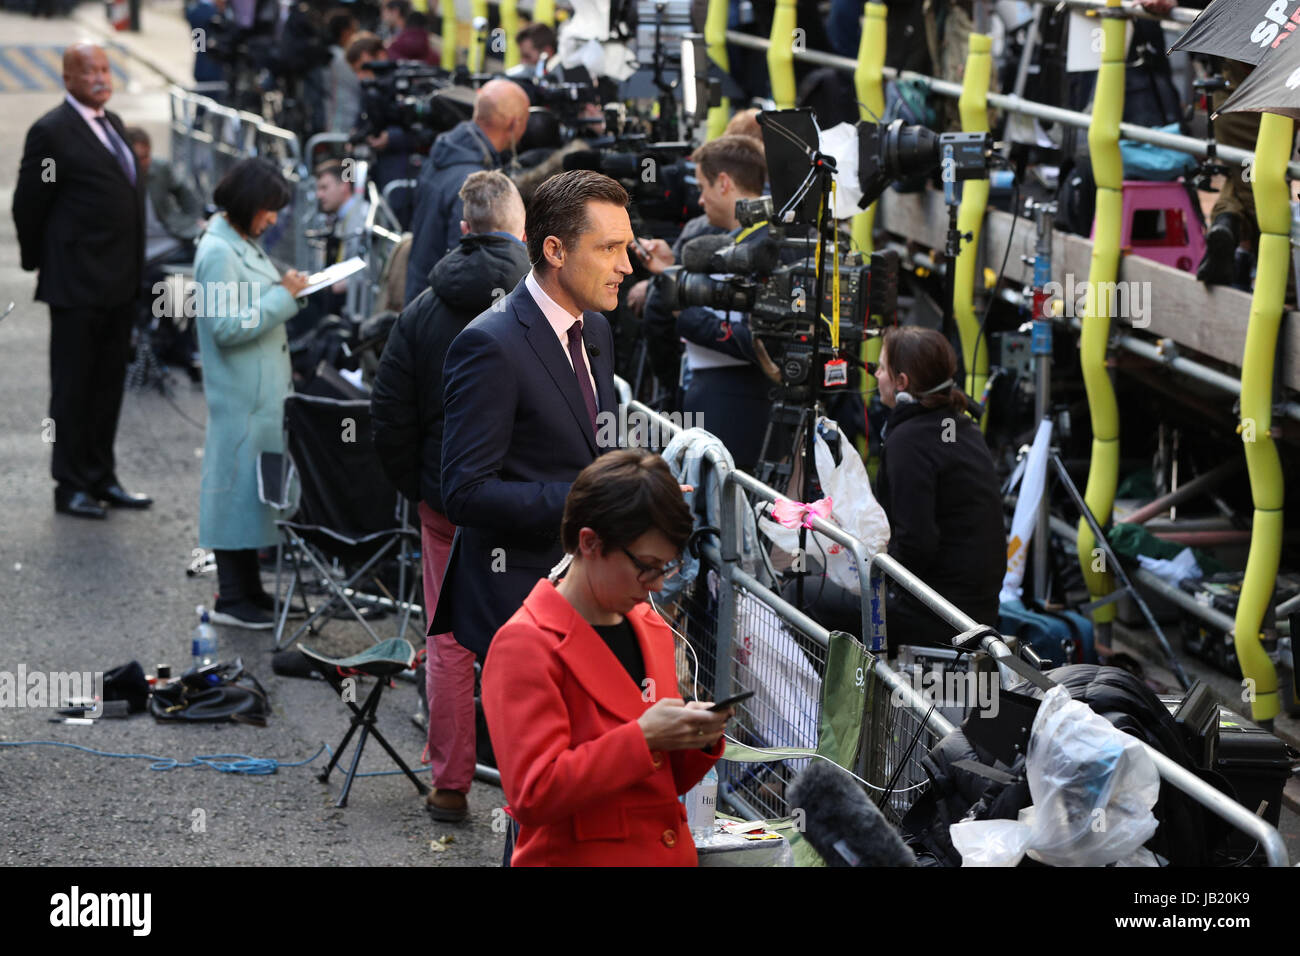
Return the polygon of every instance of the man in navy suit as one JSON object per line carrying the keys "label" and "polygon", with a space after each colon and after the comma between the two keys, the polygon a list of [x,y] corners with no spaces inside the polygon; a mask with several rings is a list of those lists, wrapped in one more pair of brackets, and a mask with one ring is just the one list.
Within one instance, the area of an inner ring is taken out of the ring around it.
{"label": "man in navy suit", "polygon": [[126,492],[118,481],[113,449],[130,347],[130,334],[141,284],[145,231],[145,183],[119,117],[104,109],[113,92],[110,64],[103,48],[86,42],[68,46],[63,55],[64,102],[40,118],[28,131],[12,205],[23,270],[38,270],[36,299],[48,303],[51,315],[50,358],[53,479],[56,511],[86,518],[105,518],[102,501],[114,507],[140,509],[152,504],[148,496]]}
{"label": "man in navy suit", "polygon": [[[633,272],[626,249],[634,238],[626,208],[628,194],[616,181],[592,171],[573,171],[550,178],[536,191],[528,210],[525,228],[532,271],[507,295],[500,289],[498,301],[457,335],[449,351],[444,370],[444,427],[441,480],[447,518],[458,527],[429,635],[453,632],[464,653],[459,662],[461,677],[437,705],[457,708],[455,747],[474,749],[473,661],[485,657],[491,639],[542,577],[561,559],[560,528],[565,499],[576,475],[606,449],[598,445],[597,416],[618,415],[613,378],[614,342],[608,322],[600,312],[616,308],[620,283]],[[435,790],[428,798],[429,809],[438,819],[462,819],[468,805],[463,791]]]}

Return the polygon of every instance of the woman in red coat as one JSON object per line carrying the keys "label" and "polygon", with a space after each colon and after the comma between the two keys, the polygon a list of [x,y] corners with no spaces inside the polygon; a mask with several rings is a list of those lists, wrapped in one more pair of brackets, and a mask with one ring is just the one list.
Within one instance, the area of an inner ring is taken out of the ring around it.
{"label": "woman in red coat", "polygon": [[566,501],[561,537],[572,562],[558,585],[542,579],[492,641],[483,670],[483,705],[511,815],[520,825],[511,865],[695,866],[698,860],[679,795],[687,792],[723,753],[722,735],[731,709],[712,714],[705,703],[678,699],[673,635],[646,600],[676,568],[693,523],[680,489],[661,457],[637,450],[621,450],[604,455],[578,475]]}

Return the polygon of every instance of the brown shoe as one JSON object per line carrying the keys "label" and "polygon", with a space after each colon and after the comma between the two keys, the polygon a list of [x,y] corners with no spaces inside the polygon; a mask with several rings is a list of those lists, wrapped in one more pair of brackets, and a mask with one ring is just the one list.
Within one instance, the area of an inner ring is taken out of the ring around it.
{"label": "brown shoe", "polygon": [[434,820],[442,822],[461,822],[468,816],[468,803],[466,795],[458,791],[437,789],[429,793],[426,799],[426,808]]}

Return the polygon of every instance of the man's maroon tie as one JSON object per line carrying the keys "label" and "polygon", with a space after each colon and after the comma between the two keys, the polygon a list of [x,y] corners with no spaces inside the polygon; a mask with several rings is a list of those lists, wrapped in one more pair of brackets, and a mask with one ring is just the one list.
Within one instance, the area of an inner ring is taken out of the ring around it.
{"label": "man's maroon tie", "polygon": [[568,330],[568,347],[580,391],[586,404],[592,426],[593,434],[597,431],[597,404],[583,355],[582,322],[575,322]]}

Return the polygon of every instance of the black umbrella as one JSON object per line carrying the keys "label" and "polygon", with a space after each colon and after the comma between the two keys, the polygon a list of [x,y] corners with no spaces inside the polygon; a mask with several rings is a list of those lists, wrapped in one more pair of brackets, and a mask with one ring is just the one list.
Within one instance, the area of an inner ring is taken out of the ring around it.
{"label": "black umbrella", "polygon": [[1271,112],[1300,121],[1300,37],[1284,43],[1274,52],[1260,62],[1253,71],[1239,86],[1215,114],[1240,111]]}
{"label": "black umbrella", "polygon": [[1294,29],[1300,25],[1292,16],[1300,17],[1300,0],[1214,0],[1171,47],[1169,52],[1180,51],[1223,57],[1257,66],[1276,47],[1280,47],[1289,35],[1288,24]]}
{"label": "black umbrella", "polygon": [[1254,69],[1214,114],[1239,111],[1274,112],[1300,120],[1300,40],[1291,39],[1293,34],[1300,31],[1300,0],[1214,0],[1170,49],[1223,57],[1251,65]]}

